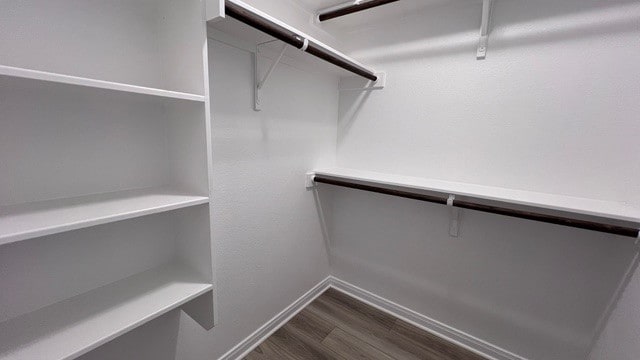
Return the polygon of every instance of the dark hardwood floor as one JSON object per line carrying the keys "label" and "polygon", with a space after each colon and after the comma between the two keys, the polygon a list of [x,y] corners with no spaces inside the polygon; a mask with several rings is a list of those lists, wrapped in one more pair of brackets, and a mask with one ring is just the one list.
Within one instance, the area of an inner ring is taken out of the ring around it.
{"label": "dark hardwood floor", "polygon": [[245,360],[264,360],[281,359],[288,360],[311,359],[359,359],[402,360],[406,359],[451,360],[483,360],[484,358],[470,351],[448,342],[432,334],[385,313],[333,289],[329,289],[250,353],[246,356]]}

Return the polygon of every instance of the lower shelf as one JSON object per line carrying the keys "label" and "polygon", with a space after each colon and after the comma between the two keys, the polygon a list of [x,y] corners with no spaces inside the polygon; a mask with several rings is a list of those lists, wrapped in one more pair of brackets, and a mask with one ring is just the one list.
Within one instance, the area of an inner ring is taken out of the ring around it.
{"label": "lower shelf", "polygon": [[325,170],[318,170],[307,173],[306,186],[310,187],[316,182],[403,197],[461,208],[573,227],[636,238],[640,238],[640,208],[613,201],[607,201],[486,186],[373,172],[353,169],[334,168]]}
{"label": "lower shelf", "polygon": [[0,323],[0,359],[61,360],[75,358],[103,344],[212,290],[212,284],[189,281],[190,273],[178,267],[170,266],[144,272],[27,314]]}

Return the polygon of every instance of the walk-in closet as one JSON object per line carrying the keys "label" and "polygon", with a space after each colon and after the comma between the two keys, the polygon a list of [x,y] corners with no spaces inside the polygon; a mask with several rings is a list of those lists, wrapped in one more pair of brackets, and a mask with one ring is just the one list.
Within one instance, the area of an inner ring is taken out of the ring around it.
{"label": "walk-in closet", "polygon": [[5,0],[0,1],[0,360],[352,360],[638,360],[640,354],[640,0]]}

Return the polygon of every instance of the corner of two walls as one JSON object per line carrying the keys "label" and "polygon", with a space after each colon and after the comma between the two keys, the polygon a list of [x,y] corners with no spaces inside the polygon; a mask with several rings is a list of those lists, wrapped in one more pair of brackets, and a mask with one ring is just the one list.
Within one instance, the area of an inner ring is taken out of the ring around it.
{"label": "corner of two walls", "polygon": [[337,77],[314,74],[300,70],[284,62],[278,65],[263,89],[262,111],[256,112],[253,108],[254,65],[252,52],[209,38],[210,73],[211,78],[214,181],[212,218],[215,259],[218,323],[210,332],[204,331],[186,316],[181,317],[176,359],[185,360],[217,359],[242,341],[330,274],[327,248],[313,194],[304,188],[304,174],[313,167],[332,165],[335,159],[338,102]]}

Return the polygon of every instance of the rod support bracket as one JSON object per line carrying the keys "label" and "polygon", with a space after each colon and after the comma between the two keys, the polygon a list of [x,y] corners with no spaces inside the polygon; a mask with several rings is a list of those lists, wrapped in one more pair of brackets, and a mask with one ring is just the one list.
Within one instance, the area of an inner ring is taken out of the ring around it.
{"label": "rod support bracket", "polygon": [[313,172],[307,172],[305,178],[305,185],[306,189],[311,189],[315,187],[315,181],[314,183],[315,173]]}
{"label": "rod support bracket", "polygon": [[478,45],[476,57],[479,60],[484,60],[486,57],[488,42],[489,29],[491,20],[491,12],[493,0],[483,0],[482,15],[480,34],[479,44]]}
{"label": "rod support bracket", "polygon": [[350,77],[342,77],[339,82],[339,91],[364,91],[381,90],[385,88],[387,81],[387,76],[386,72],[376,72],[377,81],[373,81],[356,77],[348,76]]}
{"label": "rod support bracket", "polygon": [[455,195],[450,194],[447,200],[447,206],[449,207],[450,217],[449,228],[449,232],[450,236],[454,237],[458,237],[460,224],[459,223],[460,213],[460,209],[454,206]]}

